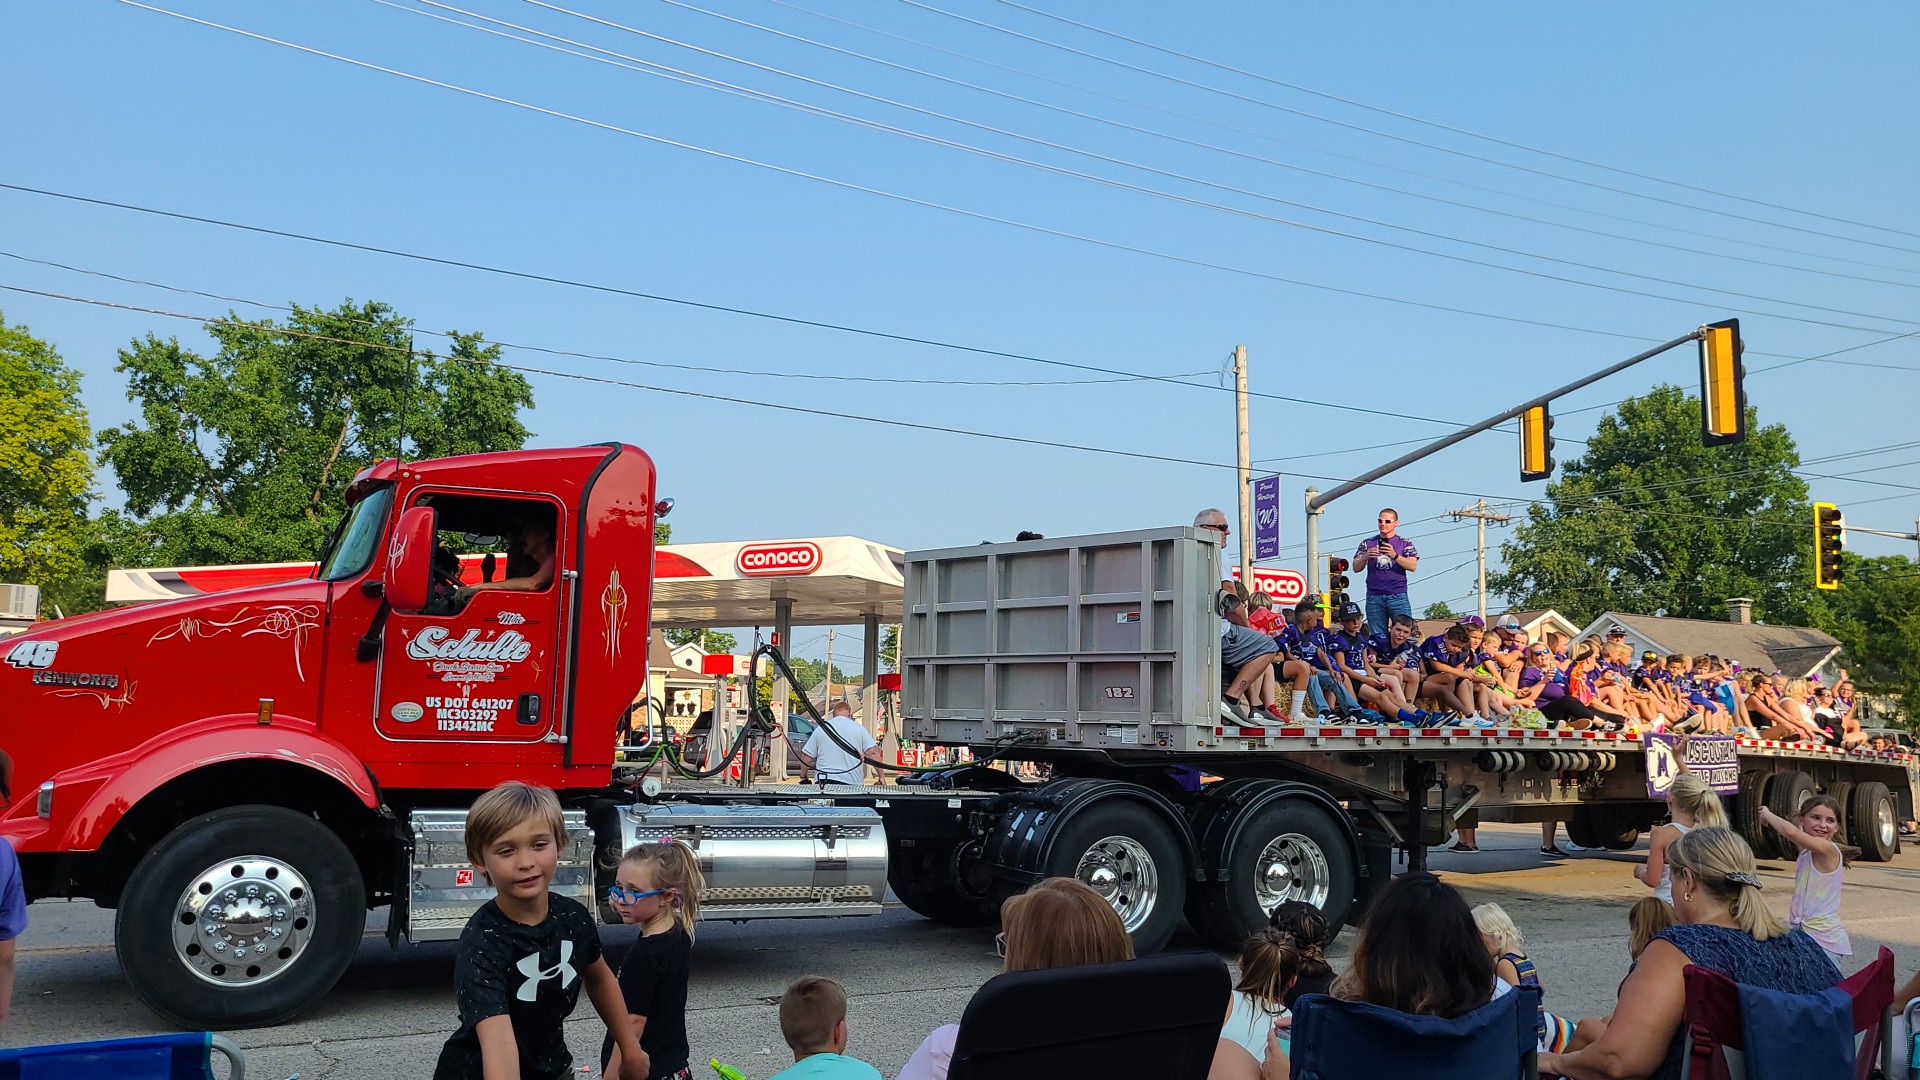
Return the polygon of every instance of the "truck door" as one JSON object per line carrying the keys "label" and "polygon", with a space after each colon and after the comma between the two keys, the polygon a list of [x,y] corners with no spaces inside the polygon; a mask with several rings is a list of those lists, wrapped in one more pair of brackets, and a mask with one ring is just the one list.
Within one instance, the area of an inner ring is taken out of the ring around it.
{"label": "truck door", "polygon": [[[434,600],[423,613],[390,613],[383,636],[375,682],[376,731],[394,742],[468,744],[520,744],[541,742],[557,731],[556,662],[561,617],[559,505],[550,500],[427,489],[414,494],[409,505],[435,508],[436,584]],[[474,554],[492,553],[488,580]]]}

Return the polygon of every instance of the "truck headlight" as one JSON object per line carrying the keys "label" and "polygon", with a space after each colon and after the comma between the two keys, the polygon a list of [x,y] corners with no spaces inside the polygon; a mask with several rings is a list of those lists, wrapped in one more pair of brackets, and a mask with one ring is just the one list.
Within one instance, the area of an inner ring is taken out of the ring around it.
{"label": "truck headlight", "polygon": [[36,808],[37,815],[44,819],[49,819],[51,815],[51,804],[55,785],[53,781],[47,781],[39,786],[37,793]]}

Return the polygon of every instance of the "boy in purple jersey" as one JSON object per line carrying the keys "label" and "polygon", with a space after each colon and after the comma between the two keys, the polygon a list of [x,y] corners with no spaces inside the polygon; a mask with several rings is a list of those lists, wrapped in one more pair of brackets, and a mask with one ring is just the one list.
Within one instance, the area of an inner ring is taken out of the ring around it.
{"label": "boy in purple jersey", "polygon": [[1417,701],[1420,684],[1419,644],[1415,639],[1418,624],[1409,616],[1394,616],[1387,628],[1371,636],[1368,645],[1368,665],[1375,674],[1398,681],[1398,695],[1407,702]]}
{"label": "boy in purple jersey", "polygon": [[1349,602],[1340,612],[1342,630],[1331,639],[1335,647],[1331,652],[1339,676],[1349,682],[1360,701],[1369,706],[1384,719],[1391,716],[1403,723],[1421,727],[1432,726],[1439,718],[1418,709],[1402,693],[1402,683],[1397,675],[1378,671],[1369,658],[1373,640],[1365,634],[1363,611],[1358,606]]}
{"label": "boy in purple jersey", "polygon": [[1307,658],[1311,651],[1300,625],[1303,612],[1319,610],[1310,600],[1302,600],[1295,607],[1293,621],[1283,621],[1275,637],[1285,658],[1274,666],[1279,678],[1291,685],[1290,721],[1303,726],[1312,722],[1305,711],[1310,694],[1308,690],[1315,670]]}
{"label": "boy in purple jersey", "polygon": [[[1288,647],[1295,657],[1311,665],[1311,675],[1307,685],[1307,694],[1322,723],[1360,714],[1361,707],[1348,688],[1334,673],[1334,665],[1329,655],[1331,634],[1318,626],[1319,609],[1303,601],[1296,611],[1296,648],[1291,642]],[[1330,696],[1334,704],[1327,704]]]}
{"label": "boy in purple jersey", "polygon": [[1468,677],[1473,655],[1468,645],[1468,628],[1457,624],[1440,635],[1435,635],[1425,640],[1420,647],[1419,653],[1423,667],[1422,688],[1447,708],[1464,718],[1473,719],[1477,711],[1471,700],[1474,696]]}

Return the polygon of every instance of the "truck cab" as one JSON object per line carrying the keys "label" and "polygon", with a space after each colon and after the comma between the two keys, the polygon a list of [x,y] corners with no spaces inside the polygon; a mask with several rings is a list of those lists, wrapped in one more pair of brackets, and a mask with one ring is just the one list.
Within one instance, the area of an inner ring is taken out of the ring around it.
{"label": "truck cab", "polygon": [[[367,910],[410,887],[408,816],[416,807],[467,806],[474,794],[510,777],[573,791],[605,789],[611,780],[616,724],[643,687],[656,510],[654,465],[637,447],[610,445],[374,464],[351,481],[347,511],[311,577],[50,622],[5,642],[0,694],[18,796],[0,818],[0,834],[19,851],[29,899],[82,896],[121,910],[115,934],[122,964],[142,998],[164,1015],[201,1022],[272,1023],[310,1001],[335,981],[357,949]],[[493,552],[494,579],[464,586],[446,568],[452,555]]]}

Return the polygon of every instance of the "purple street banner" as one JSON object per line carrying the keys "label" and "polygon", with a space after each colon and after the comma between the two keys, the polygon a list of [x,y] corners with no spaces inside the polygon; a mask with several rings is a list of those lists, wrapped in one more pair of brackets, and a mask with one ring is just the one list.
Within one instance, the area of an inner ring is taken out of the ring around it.
{"label": "purple street banner", "polygon": [[1259,478],[1253,482],[1253,511],[1255,547],[1254,556],[1255,560],[1277,558],[1280,552],[1280,477],[1275,475]]}
{"label": "purple street banner", "polygon": [[[1687,737],[1684,753],[1686,770],[1695,773],[1720,795],[1738,794],[1739,789],[1739,769],[1736,740],[1730,736],[1696,736]],[[1681,735],[1647,733],[1642,736],[1645,747],[1648,795],[1663,799],[1679,771]]]}

